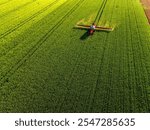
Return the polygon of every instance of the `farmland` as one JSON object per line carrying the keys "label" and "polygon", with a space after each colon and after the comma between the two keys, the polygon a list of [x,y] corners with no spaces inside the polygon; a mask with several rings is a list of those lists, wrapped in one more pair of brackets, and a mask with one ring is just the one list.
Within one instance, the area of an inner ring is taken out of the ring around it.
{"label": "farmland", "polygon": [[[1,0],[0,3],[0,112],[150,112],[150,26],[142,5],[139,0]],[[88,23],[93,23],[98,11],[100,16],[96,19],[97,25],[105,26],[106,25],[114,27],[114,32],[95,32],[94,36],[84,37],[87,31],[72,28],[79,22]]]}

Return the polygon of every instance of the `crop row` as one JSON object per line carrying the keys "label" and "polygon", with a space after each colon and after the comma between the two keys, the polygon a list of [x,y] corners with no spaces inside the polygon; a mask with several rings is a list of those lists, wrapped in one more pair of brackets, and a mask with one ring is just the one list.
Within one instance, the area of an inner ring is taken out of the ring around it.
{"label": "crop row", "polygon": [[[134,90],[136,94],[134,95],[135,97],[134,102],[136,103],[135,108],[136,109],[140,111],[142,111],[142,109],[146,109],[147,110],[149,105],[147,99],[146,89],[145,89],[147,82],[147,77],[148,77],[145,64],[145,59],[143,54],[144,52],[143,48],[140,46],[143,44],[143,40],[142,42],[139,29],[139,25],[138,20],[136,16],[135,9],[136,6],[133,6],[133,9],[129,11],[129,14],[130,22],[134,24],[131,26],[130,27],[132,31],[131,36],[131,41],[133,56],[133,66],[134,68],[132,70],[134,74],[135,72],[134,76],[132,75],[134,79],[132,82],[134,81],[135,83]],[[133,5],[133,3],[129,1],[127,2],[131,5]],[[134,20],[134,21],[132,20],[133,18]]]}
{"label": "crop row", "polygon": [[6,0],[8,1],[5,0],[3,1],[1,1],[0,6],[12,1],[13,0]]}
{"label": "crop row", "polygon": [[[64,103],[59,104],[60,108],[59,107],[58,112],[65,112],[63,111],[72,112],[79,112],[81,111],[88,112],[92,109],[94,108],[98,108],[99,105],[100,107],[100,104],[95,104],[93,103],[93,99],[97,101],[102,101],[102,97],[101,99],[97,98],[96,100],[94,92],[100,92],[102,91],[98,91],[95,87],[96,82],[99,69],[101,62],[103,62],[103,56],[107,47],[107,39],[108,41],[107,33],[97,33],[95,38],[95,36],[94,35],[94,40],[89,38],[85,43],[87,44],[82,47],[80,51],[83,52],[77,54],[78,56],[77,63],[74,63],[75,67],[75,69],[73,66],[73,68],[64,89],[66,90],[66,92],[63,100],[59,101]],[[110,4],[111,6],[114,1],[111,1]],[[92,106],[94,105],[97,106],[97,107]],[[71,59],[71,57],[67,59]],[[100,87],[98,86],[97,86],[98,88]]]}
{"label": "crop row", "polygon": [[[29,2],[33,2],[33,0],[19,1],[18,3],[18,0],[15,0],[11,2],[6,5],[5,5],[0,8],[0,16],[7,13],[8,12],[9,12],[18,8],[18,7],[23,5],[24,4],[25,4]],[[15,6],[15,7],[14,8],[14,6]]]}
{"label": "crop row", "polygon": [[[145,86],[147,86],[147,81],[148,76],[147,73],[141,73],[142,71],[141,70],[145,71],[145,66],[143,62],[146,62],[140,56],[143,52],[140,47],[137,51],[136,48],[137,50],[136,42],[139,43],[140,39],[135,39],[134,35],[135,36],[137,36],[141,33],[136,32],[135,29],[140,27],[137,27],[138,23],[133,23],[133,21],[135,22],[136,21],[135,16],[136,16],[133,12],[133,8],[131,12],[129,12],[129,7],[133,4],[128,1],[121,2],[117,3],[113,6],[115,11],[117,13],[113,15],[113,20],[115,19],[119,21],[120,22],[121,20],[121,25],[118,26],[120,27],[115,29],[116,31],[108,35],[108,45],[106,49],[105,55],[106,59],[104,59],[101,70],[102,70],[100,74],[101,75],[98,80],[98,83],[94,100],[91,102],[93,102],[91,111],[101,112],[124,111],[132,112],[138,111],[136,112],[143,111],[148,111],[148,104]],[[124,5],[122,9],[122,11],[117,11],[119,7],[117,6]],[[102,108],[100,111],[98,107],[95,106],[99,105],[99,107],[101,103]],[[99,99],[98,101],[98,97],[102,97]],[[108,11],[103,11],[106,13]],[[123,34],[120,32],[124,32]],[[105,14],[102,15],[105,16]]]}
{"label": "crop row", "polygon": [[[113,69],[114,63],[116,63],[117,61],[115,62],[114,59],[116,55],[115,54],[117,48],[116,47],[116,31],[112,32],[114,33],[107,34],[107,36],[106,41],[102,44],[104,44],[104,50],[103,50],[101,62],[100,61],[99,68],[97,78],[94,89],[92,97],[93,97],[91,103],[92,101],[92,103],[89,110],[90,112],[94,111],[99,112],[99,111],[104,112],[109,112],[110,110],[115,111],[114,109],[115,104],[113,100],[116,100],[116,95],[113,94],[115,89],[114,88],[116,83],[115,82],[112,77],[114,77],[114,79],[117,75],[115,77]],[[114,7],[116,6],[117,2],[118,1],[111,1],[113,2],[108,1],[107,7],[106,5],[101,21],[102,20],[106,19],[111,23],[114,17],[116,18],[117,17],[116,13],[117,11]],[[96,107],[97,104],[99,107],[100,108]],[[120,3],[121,2],[117,3],[120,4]],[[109,13],[110,12],[112,13]],[[112,97],[113,95],[113,98]]]}
{"label": "crop row", "polygon": [[[66,4],[67,4],[66,2],[62,0],[62,1],[57,4],[56,4],[49,9],[28,22],[23,26],[22,26],[12,33],[6,36],[5,38],[1,39],[0,40],[1,43],[0,48],[0,57],[4,57],[4,56],[15,48],[19,45],[19,46],[25,42],[25,47],[29,42],[33,42],[32,41],[38,39],[35,37],[34,36],[29,38],[29,36],[29,35],[31,36],[32,34],[35,35],[35,30],[31,33],[30,31],[27,33],[25,34],[28,34],[28,37],[25,36],[27,35],[22,35],[22,33],[26,32],[28,30],[31,30],[32,26],[35,26],[37,22],[38,23],[41,23],[38,21],[42,21],[43,18],[46,17],[48,21],[48,16],[52,17],[51,19],[53,19],[53,17],[52,16],[57,12],[56,9],[60,8]],[[36,32],[38,29],[39,31],[43,31],[42,27],[44,25],[40,25],[40,27],[36,28]],[[45,29],[44,28],[45,32],[50,26]],[[29,39],[31,39],[32,38],[33,40],[28,42]],[[55,22],[49,21],[53,24]],[[21,37],[21,39],[19,38],[19,41],[17,37]],[[40,37],[45,33],[43,32],[43,33]],[[23,49],[22,47],[21,49]]]}
{"label": "crop row", "polygon": [[[38,12],[39,11],[43,9],[50,4],[56,0],[54,0],[43,2],[41,1],[43,0],[38,0],[37,2],[33,2],[33,3],[23,8],[8,15],[0,19],[0,24],[1,22],[0,26],[1,32],[0,34],[2,35],[6,32],[14,28],[19,24],[22,23],[22,22]],[[30,9],[30,13],[28,12]],[[10,23],[10,19],[11,17],[11,21]]]}
{"label": "crop row", "polygon": [[[20,48],[21,49],[23,49],[23,47],[27,47],[28,45],[29,49],[31,44],[28,43],[32,43],[34,40],[35,44],[37,40],[38,41],[45,33],[47,31],[51,28],[48,24],[54,25],[52,24],[56,23],[52,21],[49,21],[50,17],[53,21],[53,19],[56,21],[57,21],[55,17],[52,16],[57,13],[57,16],[61,18],[62,16],[62,12],[65,12],[62,10],[60,10],[66,6],[70,6],[69,5],[70,2],[68,2],[63,4],[59,7],[60,8],[56,10],[52,10],[52,12],[48,11],[48,15],[43,19],[39,20],[35,25],[31,25],[34,27],[30,27],[32,28],[26,30],[25,33],[25,34],[18,35],[18,37],[16,37],[16,39],[10,41],[10,42],[8,40],[8,43],[7,42],[4,41],[4,47],[7,47],[1,51],[4,53],[1,53],[1,58],[5,56],[7,57],[7,54],[11,52],[11,51],[15,52],[14,49],[18,47],[16,46],[20,46]],[[14,45],[9,43],[14,43],[15,43]],[[39,35],[38,38],[35,36]],[[46,22],[44,23],[48,23],[46,24],[44,24],[42,23]],[[36,26],[39,26],[37,29]],[[27,28],[27,26],[24,27]],[[58,17],[57,19],[59,20]],[[37,32],[34,31],[36,30]],[[6,45],[8,44],[8,46]],[[19,45],[23,45],[21,46]],[[15,34],[16,36],[16,33]],[[41,34],[38,34],[39,33]]]}
{"label": "crop row", "polygon": [[[90,10],[95,10],[96,9],[91,8],[87,11],[82,10],[82,14],[84,15],[77,15],[81,10],[76,11],[76,13],[72,16],[70,16],[64,21],[63,26],[60,26],[52,36],[46,41],[45,40],[46,43],[41,46],[31,58],[27,60],[26,64],[27,64],[32,61],[33,66],[27,65],[25,69],[26,70],[25,74],[29,69],[31,69],[30,73],[35,72],[37,71],[34,69],[40,69],[40,65],[38,64],[48,65],[44,67],[41,67],[46,69],[40,71],[42,75],[36,75],[35,78],[37,79],[33,86],[39,85],[42,87],[41,83],[43,83],[43,79],[49,77],[44,77],[49,73],[53,73],[54,71],[54,76],[53,74],[52,78],[57,78],[57,72],[60,71],[66,71],[66,66],[70,67],[67,69],[72,70],[74,67],[74,60],[76,56],[75,54],[81,53],[82,47],[84,47],[84,50],[82,56],[83,57],[86,52],[86,48],[89,46],[84,46],[85,45],[76,42],[76,40],[80,41],[79,37],[84,32],[82,31],[76,30],[72,31],[72,27],[76,22],[76,21],[84,16],[86,16],[91,13],[90,12]],[[45,93],[45,97],[46,98],[44,102],[47,101],[47,99],[51,100],[48,105],[55,106],[57,101],[59,101],[60,94],[58,90],[56,95],[55,95],[51,93],[53,92],[52,88],[53,89],[59,88],[57,86],[49,83],[49,84],[54,87],[47,87],[48,84],[45,84],[43,88],[43,91],[46,91],[53,95],[46,96],[48,93]],[[5,96],[6,98],[4,99],[7,99],[15,92],[19,89],[17,86],[12,84],[9,90]],[[29,82],[30,78],[29,79],[30,74],[28,74],[28,79],[26,74],[25,76],[25,80],[22,82],[26,82],[30,83],[29,87],[31,87],[33,82]],[[17,72],[8,80],[10,80],[15,77],[16,77],[16,73],[22,73],[20,71],[23,66],[21,66]],[[44,97],[41,95],[45,92],[42,92],[38,97],[37,103],[38,101],[39,103],[43,99],[38,99]],[[67,71],[64,78],[70,78],[70,77],[71,76],[66,74],[71,72],[73,71]],[[62,83],[62,88],[57,89],[59,90],[63,90],[63,88],[65,92],[65,87]],[[62,49],[56,53],[55,51],[57,46],[57,48],[62,48]],[[63,60],[59,61],[58,60],[59,64],[56,63],[58,62],[54,60],[60,58]],[[67,79],[64,81],[61,79],[57,82],[67,82]],[[27,103],[30,103],[26,106],[30,107],[30,105],[28,105],[32,102],[32,98],[31,96],[31,100]],[[49,81],[47,82],[51,82],[55,83],[55,80],[51,80],[47,79]],[[87,5],[82,4],[82,9],[84,9]],[[72,5],[70,7],[74,5],[77,1],[72,1]],[[49,71],[54,68],[51,67],[56,67],[56,68],[53,72]],[[60,56],[53,58],[51,57],[58,54]],[[71,34],[73,31],[75,34],[79,34],[78,36]],[[40,59],[40,55],[44,55],[44,58]],[[33,104],[31,112],[35,108],[34,104]],[[72,35],[72,41],[70,41],[70,34]],[[68,66],[69,65],[70,65],[70,60],[72,56],[71,65],[71,66]],[[28,86],[27,84],[26,90],[21,92],[26,92]],[[53,105],[54,98],[56,98],[55,102]],[[65,66],[63,64],[65,63],[69,64]],[[36,77],[38,76],[42,76],[44,78]],[[86,3],[90,3],[90,1],[86,1]],[[70,23],[70,19],[74,21]],[[52,54],[48,54],[50,50]],[[58,40],[57,38],[58,37],[62,40]],[[21,89],[25,88],[20,84],[23,87],[19,88]],[[39,90],[41,88],[37,87],[38,91]],[[44,22],[48,24],[47,27],[50,24],[46,22]],[[29,98],[31,95],[27,94]],[[35,109],[40,109],[40,107],[38,107]],[[90,4],[88,4],[88,8],[89,7],[90,7]],[[66,12],[67,8],[65,9],[64,12]],[[8,87],[4,87],[3,90],[5,89]],[[75,36],[78,39],[74,39]],[[36,66],[36,68],[30,68],[33,67]],[[6,82],[4,86],[8,84]],[[46,105],[44,109],[47,109]],[[62,53],[63,54],[61,56],[60,53]],[[74,17],[73,16],[77,17],[77,19]],[[67,53],[63,53],[64,52],[69,52]],[[80,63],[80,60],[77,62]],[[35,74],[37,73],[33,73],[33,75]],[[59,107],[60,103],[58,103]],[[58,69],[57,67],[59,67],[59,70]],[[45,52],[44,53],[44,54],[41,53]],[[44,70],[48,69],[47,70],[47,71]],[[45,73],[42,72],[45,71]],[[12,83],[8,82],[10,83],[9,85]],[[21,104],[20,107],[22,107]],[[2,107],[5,108],[5,107],[6,106]],[[27,107],[23,108],[26,109],[26,108]],[[38,61],[37,59],[38,56]],[[60,83],[59,86],[60,88]],[[51,92],[49,91],[52,90]]]}
{"label": "crop row", "polygon": [[[14,3],[16,7],[16,8],[11,9],[9,6],[10,9],[9,10],[7,9],[8,7],[3,9],[4,13],[3,11],[1,15],[0,13],[0,18],[6,17],[6,16],[11,14],[12,13],[21,9],[33,3],[33,2],[37,2],[35,1],[37,0],[33,1],[30,0],[29,2],[27,1],[24,2],[24,0],[22,4],[20,2],[16,2],[18,3],[18,7],[16,4],[17,3]],[[12,4],[11,6],[13,7]],[[6,12],[6,10],[7,10],[7,11]]]}
{"label": "crop row", "polygon": [[[37,16],[45,11],[58,2],[60,1],[58,0],[56,0],[52,3],[51,3],[47,6],[42,9],[34,14],[23,21],[12,28],[8,30],[2,34],[0,35],[0,39],[15,31],[17,29],[25,24],[34,18],[37,17]],[[3,26],[3,25],[2,24],[2,26]]]}
{"label": "crop row", "polygon": [[98,12],[98,14],[95,19],[95,23],[96,21],[97,23],[98,24],[102,15],[108,0],[103,0],[103,2]]}
{"label": "crop row", "polygon": [[[9,46],[10,47],[5,49],[9,49],[7,51],[5,50],[7,52],[2,54],[4,55],[1,55],[1,63],[5,63],[5,67],[7,63],[7,69],[2,68],[4,67],[3,64],[1,64],[1,77],[3,74],[3,72],[9,68],[8,65],[17,62],[13,60],[13,59],[7,58],[11,56],[9,55],[12,55],[12,53],[15,55],[14,58],[16,57],[16,60],[20,59],[21,58],[26,54],[28,50],[32,48],[33,47],[31,46],[36,44],[36,39],[38,43],[39,37],[40,39],[43,35],[47,30],[48,29],[43,29],[42,24],[43,26],[43,22],[46,22],[47,23],[50,17],[52,17],[55,12],[51,12],[53,13],[48,15],[50,16],[47,16],[46,21],[39,21],[38,26],[39,24],[39,30],[36,30],[38,34],[41,31],[43,31],[39,36],[38,38],[34,36],[38,36],[37,35],[35,32],[36,23],[34,26],[34,28],[30,28],[32,29],[26,31],[26,35],[24,34],[17,36],[20,37],[14,40],[7,44],[15,43],[13,47]],[[22,57],[17,57],[17,55],[21,56]],[[46,28],[50,29],[47,27],[49,26],[48,24]],[[60,13],[59,15],[61,16],[62,14]],[[22,51],[17,51],[20,49]],[[33,42],[35,39],[35,43]],[[12,60],[14,61],[12,63]],[[31,36],[32,34],[32,38]],[[56,18],[55,19],[56,21]]]}
{"label": "crop row", "polygon": [[[10,44],[10,47],[0,59],[2,77],[1,75],[0,102],[0,111],[16,112],[149,112],[149,106],[148,96],[146,88],[149,86],[149,78],[150,67],[149,56],[150,58],[149,43],[150,39],[143,10],[137,0],[132,1],[130,0],[107,0],[107,3],[104,8],[103,1],[92,2],[93,0],[78,1],[70,0],[45,17],[18,36],[11,43],[16,43],[12,49]],[[100,3],[104,9],[99,22],[103,21],[107,21],[111,24],[116,22],[117,26],[114,31],[110,33],[102,32],[97,32],[91,37],[86,37],[86,39],[81,39],[82,36],[85,35],[86,31],[72,29],[77,21],[92,14],[101,8],[98,3]]]}
{"label": "crop row", "polygon": [[18,63],[13,66],[12,67],[8,72],[6,72],[5,77],[4,75],[2,79],[1,77],[1,80],[4,79],[6,80],[9,76],[13,74],[25,61],[34,54],[34,53],[46,40],[53,32],[54,31],[61,25],[66,18],[70,15],[78,8],[80,4],[84,2],[85,1],[81,0],[75,4],[60,20],[44,35],[33,47],[29,49],[29,50],[24,57],[22,57],[20,61],[16,62]]}
{"label": "crop row", "polygon": [[[145,106],[145,109],[148,110],[149,110],[150,106],[147,92],[147,87],[150,83],[149,80],[150,82],[149,74],[150,76],[150,73],[146,63],[146,59],[145,50],[143,47],[143,45],[145,42],[144,43],[142,37],[144,36],[141,36],[141,31],[139,30],[141,30],[140,26],[141,22],[138,19],[137,14],[138,14],[136,10],[138,9],[134,7],[133,10],[134,8],[133,12],[135,17],[136,25],[137,25],[136,28],[137,36],[139,39],[137,51],[138,50],[140,51],[140,55],[137,57],[141,59],[140,61],[141,61],[139,69],[140,72],[139,77],[141,79],[137,89],[139,93],[139,91],[139,89],[141,93],[138,94],[140,95],[139,100],[140,104],[141,102],[141,106],[138,107]],[[131,4],[132,4],[133,7],[134,2],[133,4],[133,0]],[[143,12],[142,8],[138,8],[141,9]],[[145,100],[145,101],[143,100],[144,98]],[[139,4],[141,3],[136,3]]]}

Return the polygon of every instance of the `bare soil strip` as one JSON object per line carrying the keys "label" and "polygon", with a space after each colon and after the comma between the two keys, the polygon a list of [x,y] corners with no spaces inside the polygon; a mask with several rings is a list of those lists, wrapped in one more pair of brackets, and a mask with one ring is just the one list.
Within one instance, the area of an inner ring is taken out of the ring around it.
{"label": "bare soil strip", "polygon": [[141,2],[143,6],[145,13],[149,22],[150,25],[150,0],[141,0]]}

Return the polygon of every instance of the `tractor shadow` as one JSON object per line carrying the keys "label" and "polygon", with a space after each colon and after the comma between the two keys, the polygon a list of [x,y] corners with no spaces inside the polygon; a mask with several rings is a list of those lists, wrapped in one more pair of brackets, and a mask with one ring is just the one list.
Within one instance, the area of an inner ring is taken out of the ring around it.
{"label": "tractor shadow", "polygon": [[85,40],[90,36],[89,31],[89,30],[85,32],[80,38],[80,40]]}
{"label": "tractor shadow", "polygon": [[[80,40],[85,40],[89,38],[89,37],[93,35],[90,35],[89,30],[85,32],[80,38]],[[102,33],[107,33],[108,34],[110,32],[104,31],[99,31]]]}

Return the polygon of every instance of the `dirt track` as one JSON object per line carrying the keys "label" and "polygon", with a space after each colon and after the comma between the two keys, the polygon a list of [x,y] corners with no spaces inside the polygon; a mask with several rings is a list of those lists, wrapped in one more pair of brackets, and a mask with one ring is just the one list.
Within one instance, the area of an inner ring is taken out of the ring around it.
{"label": "dirt track", "polygon": [[141,0],[141,2],[143,5],[145,12],[146,15],[148,19],[150,25],[150,0]]}

